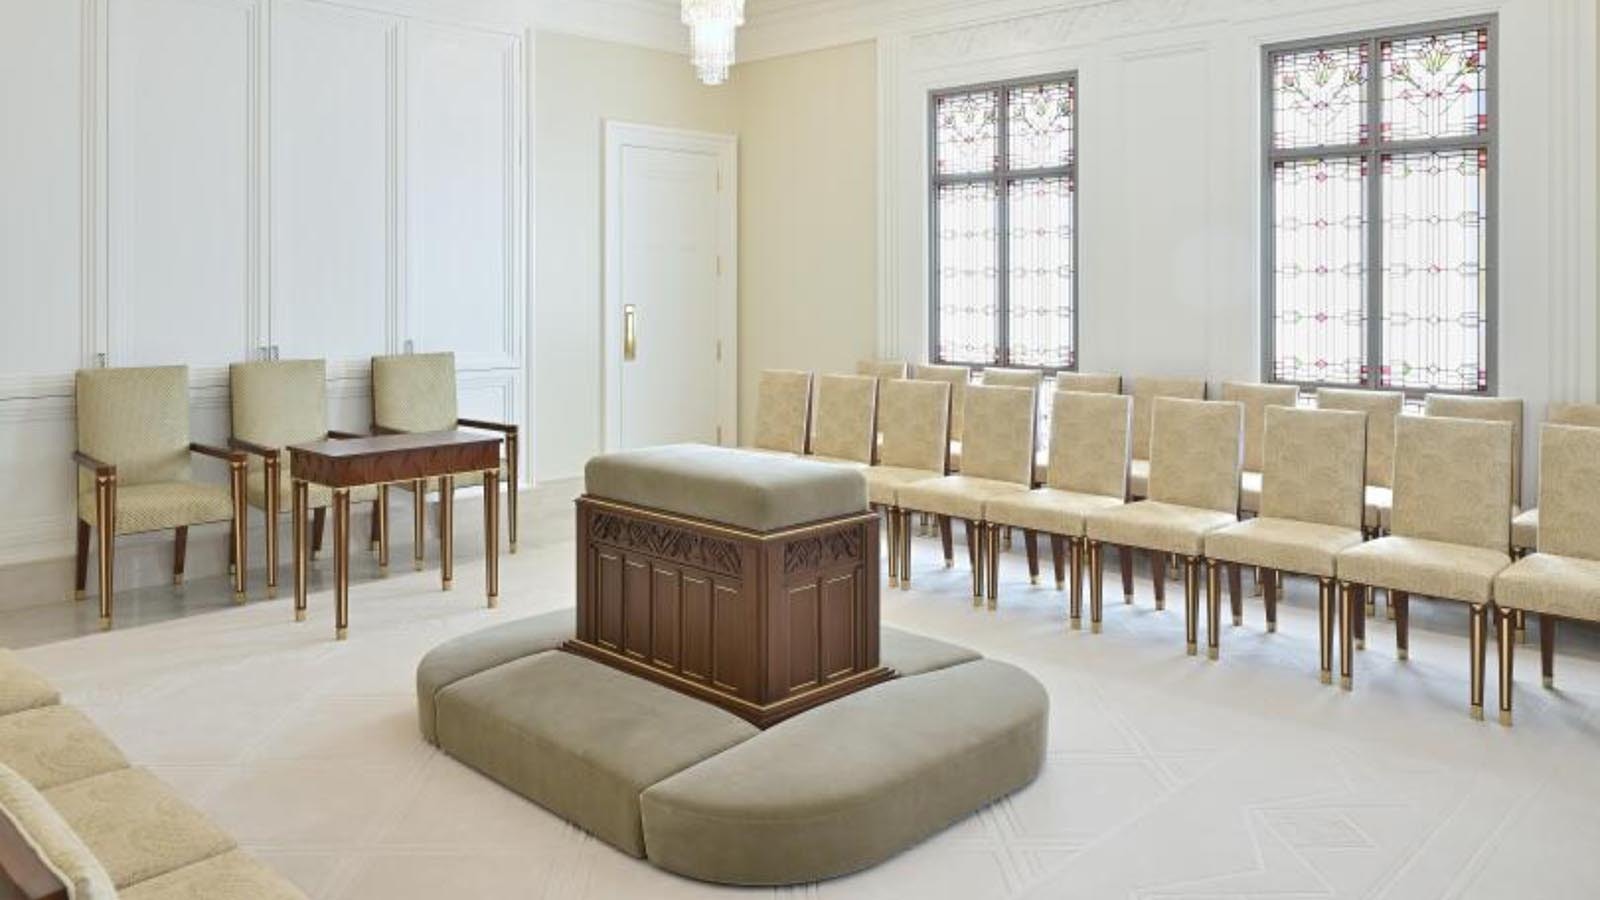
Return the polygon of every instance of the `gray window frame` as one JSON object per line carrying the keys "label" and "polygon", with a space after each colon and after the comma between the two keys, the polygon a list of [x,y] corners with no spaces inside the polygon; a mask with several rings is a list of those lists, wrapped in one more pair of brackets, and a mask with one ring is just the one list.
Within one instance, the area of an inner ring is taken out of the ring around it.
{"label": "gray window frame", "polygon": [[[1076,371],[1081,355],[1079,323],[1083,303],[1079,289],[1079,161],[1081,157],[1079,131],[1081,100],[1076,69],[1049,74],[930,90],[928,104],[928,187],[929,243],[928,247],[929,341],[928,357],[931,363],[1037,369],[1049,374],[1059,371]],[[1019,366],[1010,361],[1009,318],[1009,222],[1008,185],[1014,181],[1067,177],[1073,187],[1070,203],[1072,276],[1071,359],[1067,367]],[[996,187],[996,242],[997,300],[994,326],[996,358],[982,363],[946,360],[940,355],[939,229],[938,191],[941,185],[991,183]],[[1068,165],[1014,170],[1009,167],[1007,95],[1011,90],[1066,81],[1071,87],[1073,102],[1071,127],[1072,157]],[[996,169],[987,172],[950,175],[938,173],[937,142],[937,105],[945,97],[998,89],[999,95]]]}
{"label": "gray window frame", "polygon": [[[1440,20],[1410,25],[1339,34],[1264,45],[1261,54],[1261,199],[1262,269],[1261,336],[1263,381],[1298,385],[1305,388],[1330,387],[1400,391],[1414,400],[1432,392],[1492,397],[1498,390],[1499,259],[1498,232],[1499,157],[1498,74],[1501,62],[1497,14]],[[1484,148],[1488,152],[1486,214],[1485,386],[1482,391],[1451,391],[1446,389],[1386,386],[1381,383],[1383,352],[1382,157],[1401,153]],[[1364,300],[1367,325],[1364,380],[1357,384],[1288,380],[1275,377],[1275,347],[1274,162],[1321,158],[1364,159],[1371,175],[1366,186],[1366,236],[1367,268]],[[1379,42],[1476,27],[1489,29],[1490,64],[1487,75],[1487,130],[1478,134],[1447,138],[1386,142],[1381,135],[1382,104]],[[1272,60],[1275,55],[1286,52],[1366,44],[1370,68],[1367,89],[1367,142],[1283,150],[1273,146],[1274,125]]]}

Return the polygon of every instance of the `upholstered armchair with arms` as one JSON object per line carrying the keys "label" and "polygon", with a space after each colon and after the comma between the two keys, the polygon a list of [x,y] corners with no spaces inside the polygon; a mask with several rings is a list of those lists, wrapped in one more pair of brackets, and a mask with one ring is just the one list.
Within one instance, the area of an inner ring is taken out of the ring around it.
{"label": "upholstered armchair with arms", "polygon": [[[376,433],[408,433],[442,431],[466,428],[494,431],[504,435],[509,551],[514,554],[517,548],[520,431],[518,425],[459,417],[455,360],[453,352],[375,356],[372,361],[373,429]],[[444,482],[438,479],[415,482],[408,486],[414,496],[414,566],[421,569],[425,545],[425,501],[427,492],[440,490]],[[465,486],[475,472],[462,472],[451,476],[455,487]]]}
{"label": "upholstered armchair with arms", "polygon": [[[279,514],[292,508],[288,446],[295,444],[358,436],[328,429],[325,387],[326,372],[324,360],[284,360],[233,364],[230,368],[232,423],[231,448],[249,455],[246,479],[248,505],[263,511],[265,524],[268,596],[276,596],[280,541]],[[378,545],[381,566],[387,566],[387,487],[364,486],[350,490],[352,502],[374,502],[373,539]],[[311,484],[308,508],[314,510],[313,548],[319,550],[332,490]]]}
{"label": "upholstered armchair with arms", "polygon": [[[91,527],[97,532],[101,628],[110,628],[113,614],[114,538],[119,535],[166,530],[175,531],[174,582],[182,582],[189,526],[227,521],[233,525],[230,544],[235,600],[244,601],[246,551],[244,538],[245,456],[241,453],[191,441],[187,366],[80,370],[75,378],[77,447],[74,458],[78,466],[77,512],[76,597],[82,599],[85,592]],[[228,465],[230,478],[226,486],[193,480],[191,463],[193,456],[206,456]]]}

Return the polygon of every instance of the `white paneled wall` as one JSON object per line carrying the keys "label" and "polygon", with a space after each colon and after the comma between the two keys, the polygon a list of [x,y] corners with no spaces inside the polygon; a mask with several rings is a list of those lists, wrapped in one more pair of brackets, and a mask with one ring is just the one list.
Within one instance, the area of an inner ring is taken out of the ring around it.
{"label": "white paneled wall", "polygon": [[[0,10],[0,369],[0,563],[70,554],[74,514],[72,373],[83,366],[189,363],[196,439],[223,441],[229,432],[226,365],[271,355],[328,359],[331,424],[359,430],[369,422],[368,357],[380,353],[449,349],[458,354],[462,415],[525,423],[528,369],[525,334],[529,268],[527,79],[530,28],[513,4],[379,0],[5,0]],[[117,564],[132,584],[164,578],[167,539],[129,541]],[[222,567],[204,548],[190,558],[197,574]]]}

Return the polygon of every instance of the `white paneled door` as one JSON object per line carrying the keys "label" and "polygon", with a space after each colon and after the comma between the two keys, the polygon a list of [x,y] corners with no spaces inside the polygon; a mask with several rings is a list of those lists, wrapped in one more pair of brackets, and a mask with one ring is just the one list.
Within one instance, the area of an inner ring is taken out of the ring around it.
{"label": "white paneled door", "polygon": [[606,249],[608,449],[624,449],[680,442],[734,443],[735,313],[733,186],[736,163],[733,138],[613,123],[607,123]]}

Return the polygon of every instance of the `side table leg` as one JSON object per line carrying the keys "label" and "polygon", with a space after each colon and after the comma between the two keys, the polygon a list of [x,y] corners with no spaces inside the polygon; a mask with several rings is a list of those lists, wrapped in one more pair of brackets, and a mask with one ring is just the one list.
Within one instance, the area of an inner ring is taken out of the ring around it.
{"label": "side table leg", "polygon": [[441,572],[442,590],[449,591],[453,585],[453,498],[455,484],[453,475],[440,476],[440,536]]}
{"label": "side table leg", "polygon": [[381,483],[377,488],[376,514],[377,518],[378,545],[378,564],[381,572],[386,574],[389,566],[389,486]]}
{"label": "side table leg", "polygon": [[347,636],[349,612],[349,557],[350,501],[348,489],[340,488],[333,491],[336,595],[336,640],[344,640]]}
{"label": "side table leg", "polygon": [[485,553],[487,606],[492,609],[498,606],[498,546],[499,528],[498,509],[499,481],[497,469],[485,470],[483,477],[484,485]]}
{"label": "side table leg", "polygon": [[292,521],[294,600],[295,621],[304,621],[306,617],[307,603],[307,545],[308,483],[301,479],[294,479],[292,483]]}

